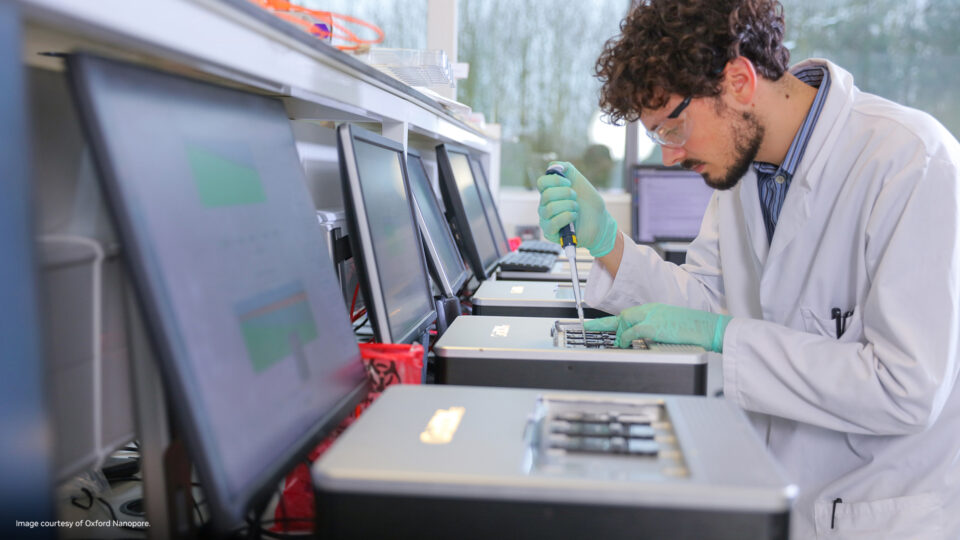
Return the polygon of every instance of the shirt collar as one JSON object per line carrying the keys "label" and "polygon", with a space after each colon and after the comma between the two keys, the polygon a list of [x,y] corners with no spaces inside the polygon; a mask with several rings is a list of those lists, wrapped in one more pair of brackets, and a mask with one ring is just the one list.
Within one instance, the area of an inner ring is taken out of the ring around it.
{"label": "shirt collar", "polygon": [[790,146],[780,166],[764,162],[754,162],[753,166],[758,173],[764,175],[772,175],[776,173],[790,179],[793,175],[804,154],[806,148],[827,96],[830,84],[830,74],[826,66],[814,64],[794,68],[791,73],[805,83],[818,89],[817,93],[806,116]]}

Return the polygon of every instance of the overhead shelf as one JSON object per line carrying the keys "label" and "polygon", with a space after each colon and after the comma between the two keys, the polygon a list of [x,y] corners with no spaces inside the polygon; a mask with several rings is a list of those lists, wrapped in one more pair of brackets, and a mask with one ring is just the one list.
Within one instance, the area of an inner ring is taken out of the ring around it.
{"label": "overhead shelf", "polygon": [[27,64],[58,70],[62,61],[44,53],[67,53],[79,49],[94,52],[282,97],[292,118],[328,121],[375,122],[392,126],[392,133],[414,131],[443,141],[463,144],[487,154],[499,154],[499,142],[450,114],[435,100],[322,41],[296,29],[246,0],[157,0],[143,3],[126,0],[21,0],[27,21],[24,48]]}

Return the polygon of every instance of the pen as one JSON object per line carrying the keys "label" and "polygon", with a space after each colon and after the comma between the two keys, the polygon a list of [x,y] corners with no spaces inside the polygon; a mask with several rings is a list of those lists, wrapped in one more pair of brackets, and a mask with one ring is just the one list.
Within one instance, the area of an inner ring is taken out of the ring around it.
{"label": "pen", "polygon": [[843,322],[841,335],[846,332],[847,326],[847,319],[853,315],[853,311],[849,310],[843,314]]}
{"label": "pen", "polygon": [[847,319],[853,315],[853,311],[851,310],[844,312],[838,307],[831,308],[831,318],[834,319],[836,327],[836,334],[838,339],[844,334],[847,328]]}

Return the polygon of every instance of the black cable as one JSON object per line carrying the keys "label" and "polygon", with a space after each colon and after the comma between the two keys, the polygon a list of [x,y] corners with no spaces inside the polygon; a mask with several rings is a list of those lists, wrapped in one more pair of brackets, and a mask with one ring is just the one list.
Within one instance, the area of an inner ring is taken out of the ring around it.
{"label": "black cable", "polygon": [[260,538],[259,530],[260,528],[259,523],[250,516],[246,517],[247,527],[247,538],[250,540],[254,540]]}
{"label": "black cable", "polygon": [[100,502],[107,508],[110,514],[112,522],[119,521],[113,508],[112,505],[103,498],[98,496],[97,499]]}
{"label": "black cable", "polygon": [[78,498],[75,496],[71,497],[71,504],[75,506],[84,510],[88,510],[92,508],[94,502],[94,498],[92,494],[89,489],[85,488],[81,488],[81,490],[88,498],[88,503],[85,507],[78,502]]}
{"label": "black cable", "polygon": [[[198,521],[198,527],[202,527],[204,525],[204,521],[202,513],[199,504],[196,499],[193,499],[193,505],[197,515]],[[192,499],[192,493],[191,496]]]}
{"label": "black cable", "polygon": [[[231,537],[237,538],[244,534],[247,539],[259,539],[263,537],[272,539],[285,540],[302,540],[313,535],[313,531],[304,531],[300,533],[292,533],[277,532],[265,529],[263,525],[270,525],[280,523],[314,523],[312,518],[298,518],[286,517],[287,511],[282,496],[281,487],[278,483],[277,493],[280,498],[278,503],[281,509],[281,513],[286,516],[282,519],[262,519],[262,515],[258,516],[256,509],[251,509],[245,518],[246,528],[241,527],[232,533]],[[309,467],[311,463],[305,456],[303,463]]]}
{"label": "black cable", "polygon": [[[193,501],[194,508],[197,514],[200,528],[205,525],[202,512],[199,505],[205,503],[205,501],[198,501],[193,495],[192,489],[191,491],[191,497]],[[191,485],[193,487],[198,487],[202,489],[201,483],[192,480]]]}
{"label": "black cable", "polygon": [[[286,530],[286,525],[283,532],[272,531],[263,527],[265,525],[295,523],[311,523],[314,521],[309,518],[295,518],[289,517],[285,504],[281,487],[278,483],[276,494],[277,493],[282,519],[258,520],[259,534],[271,538],[289,539],[290,538],[302,538],[313,533],[309,530],[296,534],[289,534]],[[309,465],[308,459],[303,461]]]}
{"label": "black cable", "polygon": [[[79,488],[89,501],[85,504],[81,504],[77,496],[71,497],[71,504],[84,510],[91,510],[95,501],[100,502],[109,512],[112,522],[116,522],[120,521],[112,505],[105,499],[99,496],[95,497],[88,488],[83,487]],[[126,530],[141,532],[146,532],[146,528],[127,525],[120,525],[119,527]],[[142,481],[142,479],[133,477],[119,479],[127,481]]]}
{"label": "black cable", "polygon": [[354,323],[353,327],[354,331],[358,330],[364,326],[367,322],[369,318],[368,314],[364,314],[364,315],[360,320],[359,318],[359,322]]}
{"label": "black cable", "polygon": [[[109,480],[111,484],[119,482],[143,482],[142,478],[136,477],[118,477]],[[202,527],[205,523],[203,517],[199,504],[201,504],[195,499],[193,499],[193,503],[198,519],[198,525]],[[193,481],[192,486],[199,486],[199,483]],[[83,491],[86,491],[85,487]],[[88,507],[84,509],[90,509]],[[78,506],[75,502],[76,507]]]}
{"label": "black cable", "polygon": [[308,537],[312,533],[306,532],[299,534],[290,534],[271,531],[263,528],[260,521],[249,517],[246,519],[248,527],[247,532],[247,538],[252,539],[258,539],[262,537],[284,540],[301,540]]}
{"label": "black cable", "polygon": [[[91,491],[88,488],[82,487],[81,490],[88,498],[88,503],[84,505],[80,503],[77,497],[71,497],[71,504],[84,510],[88,510],[92,509],[95,500],[103,504],[108,510],[113,522],[119,521],[111,505],[106,500],[99,496],[95,498]],[[124,525],[120,528],[140,532],[145,532],[145,528],[138,528]]]}

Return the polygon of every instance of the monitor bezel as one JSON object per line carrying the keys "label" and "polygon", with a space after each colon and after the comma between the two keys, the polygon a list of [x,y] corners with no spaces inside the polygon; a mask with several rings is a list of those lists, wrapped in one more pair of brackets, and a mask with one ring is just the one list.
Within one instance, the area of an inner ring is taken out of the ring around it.
{"label": "monitor bezel", "polygon": [[[361,277],[360,281],[376,341],[383,343],[410,343],[419,342],[421,337],[437,317],[423,249],[423,243],[417,223],[409,182],[403,146],[397,142],[350,124],[345,123],[337,127],[338,153],[341,169],[341,178],[344,201],[350,232],[350,240],[352,252]],[[369,226],[357,159],[354,147],[354,139],[395,152],[400,162],[404,189],[406,193],[416,241],[422,274],[424,290],[430,300],[427,311],[420,316],[416,324],[400,336],[394,336],[391,332],[375,253],[372,242],[372,232]]]}
{"label": "monitor bezel", "polygon": [[[430,269],[435,281],[441,289],[444,295],[449,298],[455,297],[470,276],[470,270],[464,260],[447,223],[443,223],[442,230],[438,232],[430,231],[426,223],[418,199],[414,196],[414,207],[417,220],[424,243]],[[433,234],[444,235],[453,247],[460,271],[452,281],[444,272]],[[411,156],[416,162],[412,167],[419,167],[422,171],[425,179],[429,180],[420,152],[412,149],[407,148],[407,161],[408,175],[411,165]],[[433,204],[443,213],[432,187],[428,184],[429,196],[433,197]]]}
{"label": "monitor bezel", "polygon": [[[483,280],[492,277],[496,268],[499,264],[501,256],[484,210],[484,220],[494,245],[494,251],[496,255],[490,263],[485,266],[481,258],[476,240],[473,236],[463,203],[459,195],[459,191],[449,157],[449,153],[457,153],[465,155],[469,165],[470,151],[464,147],[448,143],[444,143],[436,146],[436,150],[441,192],[448,220],[452,228],[455,228],[461,242],[461,251],[466,254],[466,258],[478,280]],[[481,208],[483,208],[483,203],[481,198]],[[451,195],[456,191],[456,196]]]}
{"label": "monitor bezel", "polygon": [[[496,222],[494,224],[490,219],[490,213],[486,211],[486,203],[481,195],[481,203],[485,208],[485,213],[491,232],[494,236],[494,243],[500,259],[510,252],[509,239],[502,221],[496,201],[488,182],[486,174],[481,162],[474,154],[468,154],[468,158],[478,190],[484,190],[493,205],[492,212]],[[497,231],[503,242],[496,242]],[[501,252],[501,247],[505,248],[505,252]],[[475,173],[479,171],[480,177]]]}
{"label": "monitor bezel", "polygon": [[199,408],[199,391],[186,368],[186,345],[171,314],[172,308],[168,299],[163,297],[162,279],[156,265],[149,262],[155,257],[150,248],[140,241],[138,221],[126,204],[122,184],[112,159],[105,147],[107,140],[97,119],[92,95],[88,91],[96,71],[106,68],[146,72],[264,100],[283,110],[283,103],[273,98],[252,94],[179,75],[83,53],[67,56],[67,76],[84,132],[89,142],[94,164],[108,203],[107,210],[124,247],[122,257],[129,274],[134,295],[144,319],[146,338],[156,357],[168,405],[172,409],[175,428],[182,434],[206,495],[213,530],[222,533],[232,531],[242,524],[250,511],[260,508],[275,494],[277,483],[347,416],[366,395],[369,383],[365,377],[310,427],[288,449],[256,475],[241,489],[232,493],[227,487],[217,449],[219,443],[206,427],[211,420],[192,413]]}

